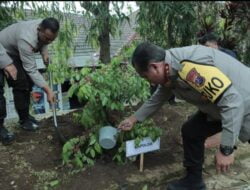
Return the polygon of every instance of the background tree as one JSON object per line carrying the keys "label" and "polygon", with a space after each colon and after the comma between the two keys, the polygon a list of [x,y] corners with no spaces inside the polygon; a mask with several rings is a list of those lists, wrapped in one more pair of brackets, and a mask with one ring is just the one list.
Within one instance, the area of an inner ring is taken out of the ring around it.
{"label": "background tree", "polygon": [[208,33],[210,33],[216,30],[219,14],[219,6],[221,5],[213,1],[209,1],[204,4],[204,2],[200,1],[201,2],[197,2],[197,21],[199,30],[197,33],[197,37],[200,37]]}
{"label": "background tree", "polygon": [[[86,16],[89,20],[89,26],[85,26],[87,33],[88,31],[86,41],[94,47],[100,47],[100,55],[99,60],[103,63],[109,63],[110,61],[110,35],[114,37],[114,36],[120,32],[118,28],[121,23],[125,20],[129,21],[129,19],[125,14],[121,12],[122,7],[123,9],[124,4],[123,2],[105,1],[85,1],[80,3],[82,7],[86,10],[83,14],[83,16]],[[111,14],[110,7],[111,3],[113,7],[114,14]]]}
{"label": "background tree", "polygon": [[219,33],[220,33],[222,37],[221,40],[221,44],[238,52],[239,57],[241,61],[245,63],[250,65],[250,54],[249,56],[250,48],[250,21],[249,23],[250,17],[250,2],[244,1],[230,1],[225,3],[224,8],[220,10],[220,18],[221,16],[219,28],[220,29]]}
{"label": "background tree", "polygon": [[7,1],[1,1],[0,4],[0,30],[1,30],[12,23],[13,23],[20,19],[24,19],[25,17],[24,10],[23,12],[24,2],[20,1],[11,1],[13,2]]}
{"label": "background tree", "polygon": [[249,23],[250,15],[250,3],[245,1],[229,1],[222,3],[208,2],[207,1],[205,5],[204,2],[199,2],[199,9],[198,14],[199,12],[198,21],[200,30],[197,34],[197,37],[201,36],[207,33],[214,32],[219,38],[219,45],[226,48],[236,51],[238,55],[238,57],[242,62],[246,64],[250,62],[250,55],[246,52],[250,52],[250,21]]}
{"label": "background tree", "polygon": [[214,2],[210,1],[204,2],[175,2],[171,1],[163,2],[165,1],[149,2],[142,1],[137,3],[140,9],[139,9],[137,17],[138,25],[137,31],[143,40],[147,40],[152,42],[165,48],[170,48],[194,44],[197,44],[197,38],[207,33],[214,32],[219,38],[219,45],[226,48],[236,51],[240,60],[246,64],[250,62],[250,56],[248,52],[250,51],[250,35],[249,28],[250,3],[246,1],[238,1]]}
{"label": "background tree", "polygon": [[157,44],[165,48],[188,45],[193,43],[194,37],[197,30],[197,22],[195,8],[196,2],[180,2],[168,1],[146,2],[136,2],[140,9],[139,10],[137,20],[139,25],[137,29],[138,32],[144,40],[148,40]]}

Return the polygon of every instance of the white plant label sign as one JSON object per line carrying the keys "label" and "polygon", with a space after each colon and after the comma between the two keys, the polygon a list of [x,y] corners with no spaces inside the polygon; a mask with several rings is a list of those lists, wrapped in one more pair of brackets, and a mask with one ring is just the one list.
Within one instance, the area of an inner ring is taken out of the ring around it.
{"label": "white plant label sign", "polygon": [[152,141],[150,137],[147,137],[143,139],[138,147],[135,148],[135,140],[126,141],[126,157],[128,157],[136,155],[143,153],[154,151],[160,149],[160,138],[159,138],[154,142]]}

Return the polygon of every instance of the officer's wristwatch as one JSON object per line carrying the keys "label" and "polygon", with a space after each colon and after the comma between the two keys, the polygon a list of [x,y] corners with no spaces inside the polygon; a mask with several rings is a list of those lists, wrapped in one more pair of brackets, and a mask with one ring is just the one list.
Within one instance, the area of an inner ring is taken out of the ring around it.
{"label": "officer's wristwatch", "polygon": [[234,147],[222,145],[220,145],[220,151],[223,155],[228,156],[232,154],[234,150]]}

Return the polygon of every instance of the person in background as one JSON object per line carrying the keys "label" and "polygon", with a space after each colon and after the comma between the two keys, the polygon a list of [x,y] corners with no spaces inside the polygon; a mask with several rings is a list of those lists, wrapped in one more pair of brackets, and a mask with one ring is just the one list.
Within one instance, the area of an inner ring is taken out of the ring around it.
{"label": "person in background", "polygon": [[198,38],[198,42],[202,45],[213,48],[217,49],[237,59],[236,53],[233,51],[229,49],[221,47],[222,46],[219,46],[218,42],[218,38],[215,34],[211,33],[208,33],[204,35],[203,36]]}
{"label": "person in background", "polygon": [[[54,94],[43,77],[38,71],[35,60],[35,53],[40,53],[46,66],[49,62],[49,57],[47,45],[54,41],[58,35],[59,27],[59,23],[57,19],[51,17],[49,18],[32,20],[15,23],[3,29],[0,33],[0,41],[6,53],[10,58],[17,71],[17,76],[15,81],[10,78],[7,78],[8,85],[12,87],[13,91],[15,108],[19,117],[20,127],[25,130],[34,131],[39,128],[38,122],[29,114],[30,98],[30,94],[33,84],[35,84],[46,92],[48,102],[52,104],[55,100]],[[6,116],[6,102],[5,102],[3,86],[4,82],[4,72],[0,71],[0,105],[1,109],[0,116],[0,125],[2,129],[4,128],[4,120]],[[14,136],[10,134],[6,128],[5,129],[0,131],[0,138],[3,143],[7,142],[9,143],[14,140]],[[8,64],[7,62],[3,64]],[[9,137],[11,138],[4,138]]]}

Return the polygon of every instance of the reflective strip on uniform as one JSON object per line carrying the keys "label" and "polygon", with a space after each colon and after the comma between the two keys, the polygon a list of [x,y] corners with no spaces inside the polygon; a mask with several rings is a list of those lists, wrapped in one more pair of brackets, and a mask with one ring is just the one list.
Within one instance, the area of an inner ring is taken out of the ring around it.
{"label": "reflective strip on uniform", "polygon": [[186,60],[181,62],[183,66],[183,67],[178,73],[181,79],[188,83],[191,86],[212,102],[214,103],[225,91],[231,84],[231,80],[223,73],[217,68],[215,66],[209,65],[205,65]]}

